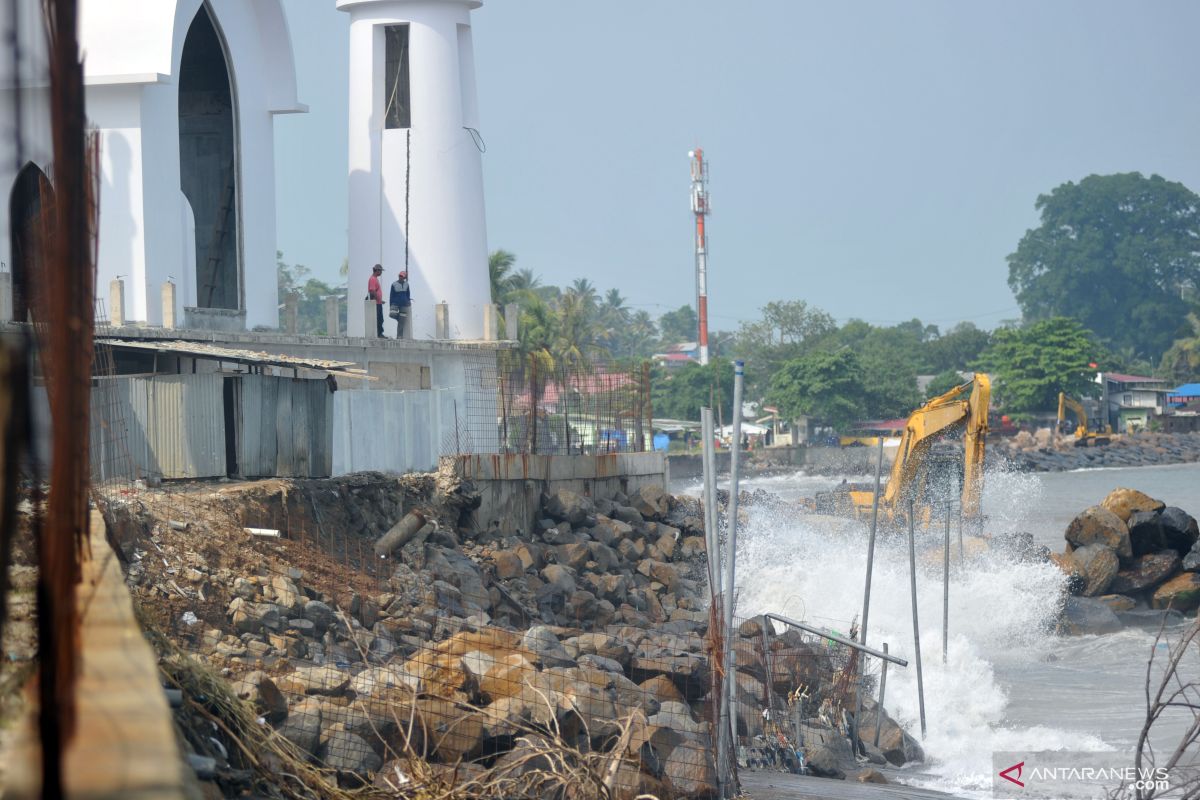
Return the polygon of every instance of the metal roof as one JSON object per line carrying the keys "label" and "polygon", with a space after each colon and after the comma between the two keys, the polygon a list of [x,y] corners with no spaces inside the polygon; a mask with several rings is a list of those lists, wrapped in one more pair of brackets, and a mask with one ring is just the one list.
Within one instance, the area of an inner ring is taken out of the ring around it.
{"label": "metal roof", "polygon": [[1140,376],[1111,372],[1102,373],[1105,380],[1121,383],[1166,383],[1162,379],[1145,376]]}
{"label": "metal roof", "polygon": [[265,353],[254,351],[222,347],[200,342],[177,340],[155,341],[140,341],[112,338],[97,338],[95,343],[119,349],[137,350],[222,361],[273,366],[298,369],[309,369],[337,376],[358,379],[375,380],[354,362],[348,362]]}

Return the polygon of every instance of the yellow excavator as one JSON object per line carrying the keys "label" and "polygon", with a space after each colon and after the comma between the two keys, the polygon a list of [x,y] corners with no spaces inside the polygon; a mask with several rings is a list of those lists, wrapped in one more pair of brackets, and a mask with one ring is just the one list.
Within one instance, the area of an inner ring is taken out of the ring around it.
{"label": "yellow excavator", "polygon": [[[908,418],[886,486],[882,487],[879,508],[880,521],[886,526],[898,526],[906,523],[910,499],[917,519],[928,522],[937,504],[954,499],[952,492],[957,489],[964,521],[974,524],[980,522],[985,448],[991,383],[988,374],[975,373],[972,379],[925,403]],[[826,501],[832,500],[833,511],[849,512],[857,518],[870,520],[874,498],[874,486],[848,486],[846,495],[838,499],[836,491]],[[960,462],[962,472],[955,475]],[[818,507],[824,504],[817,496]]]}
{"label": "yellow excavator", "polygon": [[1060,392],[1058,399],[1058,408],[1057,419],[1059,431],[1065,433],[1069,427],[1069,422],[1065,413],[1069,410],[1075,414],[1077,420],[1074,430],[1075,446],[1100,446],[1109,444],[1111,440],[1111,432],[1105,427],[1099,432],[1090,430],[1088,426],[1088,417],[1082,403]]}

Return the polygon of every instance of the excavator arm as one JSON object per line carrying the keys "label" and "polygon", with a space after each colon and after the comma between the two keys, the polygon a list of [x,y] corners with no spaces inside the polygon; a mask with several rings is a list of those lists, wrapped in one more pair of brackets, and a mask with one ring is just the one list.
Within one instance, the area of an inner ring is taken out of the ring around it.
{"label": "excavator arm", "polygon": [[1066,419],[1066,409],[1074,412],[1078,421],[1075,433],[1077,438],[1086,437],[1089,431],[1087,414],[1082,403],[1067,396],[1063,392],[1059,392],[1058,421],[1061,431],[1062,425]]}
{"label": "excavator arm", "polygon": [[[887,517],[898,518],[910,499],[916,499],[924,482],[925,467],[931,446],[939,434],[961,423],[964,427],[963,481],[961,500],[964,519],[975,520],[980,516],[988,409],[990,402],[990,377],[977,372],[972,379],[927,402],[909,416],[880,504]],[[871,492],[853,492],[855,504],[860,510],[869,510],[873,497]]]}

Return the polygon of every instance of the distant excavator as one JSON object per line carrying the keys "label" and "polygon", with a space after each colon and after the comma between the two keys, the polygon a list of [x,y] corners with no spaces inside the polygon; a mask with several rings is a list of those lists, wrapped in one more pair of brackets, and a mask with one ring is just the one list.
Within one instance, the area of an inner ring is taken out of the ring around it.
{"label": "distant excavator", "polygon": [[1065,413],[1069,410],[1074,413],[1077,421],[1074,428],[1075,446],[1101,446],[1109,444],[1111,440],[1111,432],[1105,427],[1099,432],[1090,430],[1088,426],[1088,417],[1082,403],[1060,392],[1058,398],[1058,409],[1057,416],[1058,428],[1060,432],[1066,433],[1071,425]]}
{"label": "distant excavator", "polygon": [[[908,418],[886,486],[882,488],[879,505],[880,520],[893,527],[906,524],[911,501],[916,518],[929,522],[937,505],[959,499],[963,521],[974,525],[981,522],[981,501],[991,380],[987,374],[975,373],[972,379],[925,403]],[[816,498],[818,509],[851,514],[860,519],[870,519],[874,500],[874,486],[854,485]]]}

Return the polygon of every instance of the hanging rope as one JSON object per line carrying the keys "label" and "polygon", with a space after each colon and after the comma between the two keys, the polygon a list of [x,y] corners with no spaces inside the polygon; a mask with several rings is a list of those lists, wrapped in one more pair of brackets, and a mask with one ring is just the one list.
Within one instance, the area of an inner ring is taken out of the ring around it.
{"label": "hanging rope", "polygon": [[405,252],[405,271],[407,274],[409,263],[409,251],[410,227],[409,220],[411,176],[411,127],[406,132],[406,170],[405,193],[405,217],[404,230]]}

